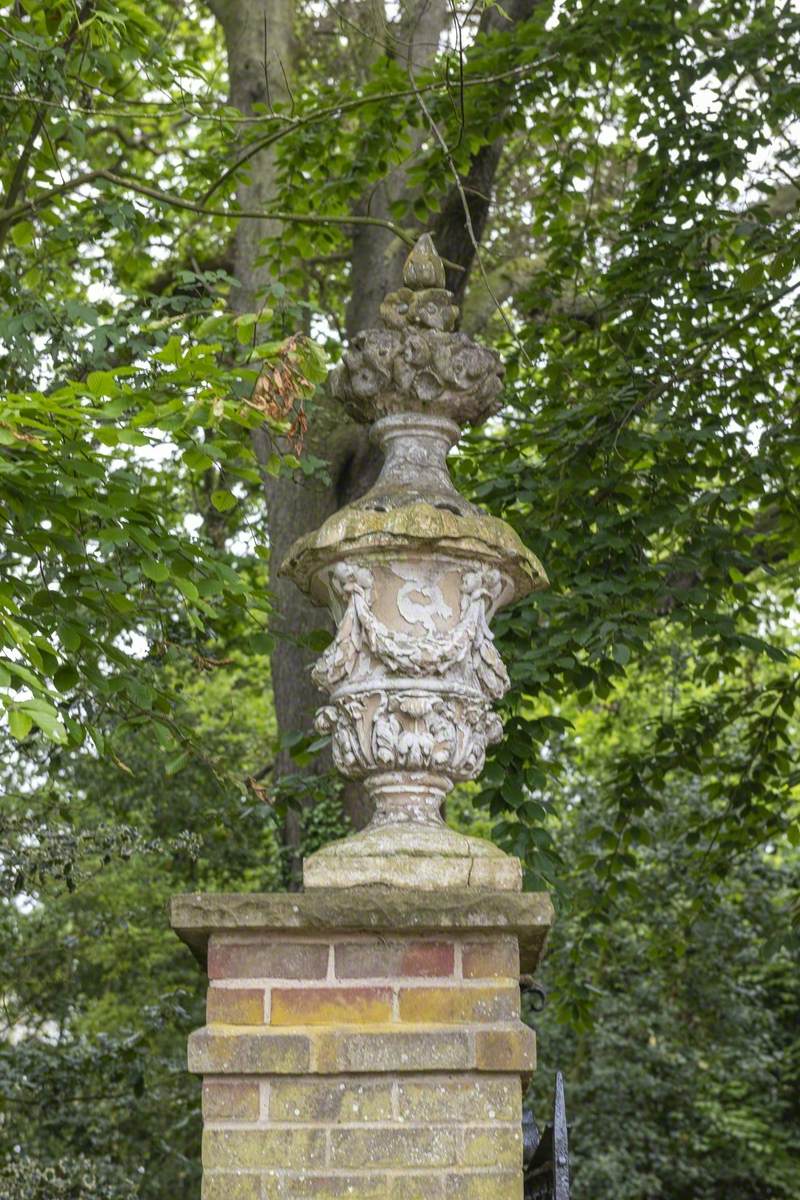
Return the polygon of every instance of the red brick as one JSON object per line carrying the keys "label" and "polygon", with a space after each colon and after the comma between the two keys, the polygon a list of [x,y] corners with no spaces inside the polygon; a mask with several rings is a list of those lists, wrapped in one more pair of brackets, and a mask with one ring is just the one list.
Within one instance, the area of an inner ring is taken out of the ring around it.
{"label": "red brick", "polygon": [[389,1023],[392,1015],[392,993],[389,987],[299,987],[295,988],[276,988],[272,989],[271,1012],[271,1024],[278,1026],[325,1025],[341,1025],[379,1023]]}
{"label": "red brick", "polygon": [[207,995],[207,1022],[212,1023],[219,1023],[239,1025],[258,1025],[264,1023],[264,989],[246,989],[211,987]]}
{"label": "red brick", "polygon": [[414,940],[387,942],[377,940],[371,941],[352,942],[338,944],[335,949],[335,972],[338,979],[417,977],[451,977],[454,970],[454,947],[452,943]]}
{"label": "red brick", "polygon": [[304,979],[316,980],[324,978],[327,972],[329,948],[326,944],[270,940],[233,943],[220,941],[212,936],[209,943],[208,962],[209,979],[234,978]]}
{"label": "red brick", "polygon": [[520,971],[518,943],[516,938],[504,938],[491,941],[481,941],[464,944],[462,951],[462,973],[465,978],[510,978],[518,981]]}

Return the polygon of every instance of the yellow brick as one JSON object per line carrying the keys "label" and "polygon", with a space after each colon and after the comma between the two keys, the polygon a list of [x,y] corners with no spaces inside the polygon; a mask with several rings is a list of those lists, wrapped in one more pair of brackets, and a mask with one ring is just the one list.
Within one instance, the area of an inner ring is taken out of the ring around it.
{"label": "yellow brick", "polygon": [[513,1019],[519,1015],[519,988],[506,986],[466,987],[449,986],[445,987],[421,987],[405,988],[400,991],[399,1002],[400,1020],[411,1022],[459,1023],[470,1022],[490,1022]]}
{"label": "yellow brick", "polygon": [[345,1168],[374,1167],[416,1168],[454,1165],[457,1161],[457,1130],[425,1127],[409,1129],[394,1126],[377,1129],[334,1129],[331,1133],[331,1164],[335,1167]]}
{"label": "yellow brick", "polygon": [[475,1032],[476,1066],[479,1070],[499,1072],[518,1071],[525,1074],[532,1072],[536,1064],[536,1043],[534,1031],[522,1024],[506,1029],[480,1029]]}
{"label": "yellow brick", "polygon": [[463,1070],[471,1067],[474,1056],[468,1032],[443,1028],[439,1031],[406,1029],[396,1026],[388,1031],[385,1026],[372,1029],[368,1027],[350,1031],[318,1030],[310,1034],[314,1044],[314,1062],[316,1071],[333,1074],[343,1072],[404,1072],[430,1070]]}
{"label": "yellow brick", "polygon": [[237,1078],[223,1079],[206,1079],[203,1083],[202,1101],[203,1115],[206,1121],[234,1119],[252,1121],[258,1120],[260,1110],[260,1099],[259,1084],[257,1080]]}
{"label": "yellow brick", "polygon": [[287,1173],[282,1172],[271,1172],[264,1176],[264,1189],[263,1200],[387,1200],[389,1182],[384,1175],[364,1174],[333,1175],[326,1173]]}
{"label": "yellow brick", "polygon": [[205,1168],[232,1169],[250,1169],[268,1167],[279,1167],[300,1170],[304,1168],[323,1165],[325,1158],[325,1130],[247,1129],[224,1128],[220,1129],[206,1128],[203,1135],[203,1164]]}
{"label": "yellow brick", "polygon": [[194,1031],[189,1038],[188,1066],[190,1071],[201,1074],[302,1074],[310,1067],[310,1042],[307,1036],[261,1027],[214,1025]]}
{"label": "yellow brick", "polygon": [[211,986],[207,996],[207,1020],[209,1024],[216,1023],[240,1025],[259,1025],[264,1023],[264,989],[248,988],[224,988]]}
{"label": "yellow brick", "polygon": [[521,1127],[513,1126],[504,1128],[465,1129],[464,1134],[464,1148],[458,1164],[467,1167],[514,1167],[522,1169],[522,1138]]}
{"label": "yellow brick", "polygon": [[390,1200],[438,1200],[449,1196],[445,1189],[445,1175],[427,1172],[421,1175],[405,1175],[396,1177],[392,1180],[391,1189],[389,1193]]}
{"label": "yellow brick", "polygon": [[390,1081],[365,1081],[343,1079],[334,1076],[300,1080],[292,1079],[275,1080],[271,1083],[269,1112],[271,1120],[336,1123],[376,1122],[392,1119],[392,1086]]}
{"label": "yellow brick", "polygon": [[204,1172],[202,1186],[202,1200],[261,1200],[261,1177],[257,1174],[245,1174],[238,1172],[212,1173]]}
{"label": "yellow brick", "polygon": [[400,1078],[398,1092],[399,1112],[403,1121],[424,1122],[444,1122],[521,1121],[521,1086],[519,1076],[511,1075],[497,1079],[471,1075],[462,1078],[443,1075],[411,1080]]}
{"label": "yellow brick", "polygon": [[523,1175],[521,1169],[516,1171],[450,1175],[445,1178],[445,1195],[448,1200],[523,1200]]}
{"label": "yellow brick", "polygon": [[349,987],[335,988],[301,987],[297,988],[276,988],[272,990],[271,1013],[271,1024],[277,1026],[332,1025],[336,1026],[375,1023],[389,1023],[392,1015],[392,993],[389,987]]}

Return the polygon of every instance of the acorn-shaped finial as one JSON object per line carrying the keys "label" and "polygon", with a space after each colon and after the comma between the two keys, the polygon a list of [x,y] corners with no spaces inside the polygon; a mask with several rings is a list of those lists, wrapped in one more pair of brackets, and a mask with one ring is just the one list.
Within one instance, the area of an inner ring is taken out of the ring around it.
{"label": "acorn-shaped finial", "polygon": [[417,241],[406,260],[403,270],[403,281],[406,287],[415,290],[433,288],[444,289],[446,281],[444,265],[435,248],[431,235],[425,232]]}

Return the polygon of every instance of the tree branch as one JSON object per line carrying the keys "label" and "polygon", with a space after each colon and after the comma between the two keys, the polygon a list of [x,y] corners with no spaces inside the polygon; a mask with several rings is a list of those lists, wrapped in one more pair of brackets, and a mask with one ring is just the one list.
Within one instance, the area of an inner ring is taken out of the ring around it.
{"label": "tree branch", "polygon": [[150,186],[134,178],[118,175],[110,171],[99,169],[75,177],[67,182],[15,207],[0,210],[0,223],[10,225],[22,217],[50,204],[60,196],[87,184],[102,180],[176,208],[206,216],[236,219],[271,220],[316,225],[337,225],[348,227],[355,225],[378,226],[388,230],[407,245],[412,246],[416,237],[387,218],[364,216],[325,216],[318,214],[301,214],[282,211],[271,211],[244,209],[213,209]]}
{"label": "tree branch", "polygon": [[[44,110],[37,108],[27,139],[18,159],[13,175],[5,192],[5,207],[13,209],[25,186],[28,164],[45,121]],[[77,14],[75,20],[60,49],[65,59],[93,6],[94,0],[87,0]],[[0,248],[5,240],[10,223],[0,217]]]}

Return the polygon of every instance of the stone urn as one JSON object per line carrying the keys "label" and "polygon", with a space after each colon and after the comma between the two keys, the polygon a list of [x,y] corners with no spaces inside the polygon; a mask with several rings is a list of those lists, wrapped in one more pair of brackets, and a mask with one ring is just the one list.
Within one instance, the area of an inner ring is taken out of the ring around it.
{"label": "stone urn", "polygon": [[456,783],[477,778],[483,769],[487,746],[502,739],[502,724],[493,707],[510,685],[489,626],[495,611],[548,584],[542,565],[507,523],[487,515],[458,495],[445,462],[464,425],[480,423],[499,410],[503,371],[497,356],[454,329],[458,314],[430,236],[422,236],[405,263],[402,288],[388,295],[381,306],[382,327],[358,333],[331,378],[331,391],[353,418],[372,423],[371,435],[385,453],[384,465],[374,488],[295,543],[280,569],[316,602],[330,608],[337,626],[334,639],[312,669],[313,679],[329,700],[316,714],[316,729],[330,735],[335,765],[344,775],[362,780],[376,807],[369,827],[312,855],[304,863],[304,886],[350,886],[380,883],[426,889],[464,887],[520,890],[521,864],[486,841],[461,835],[447,828],[441,816],[442,801]]}

